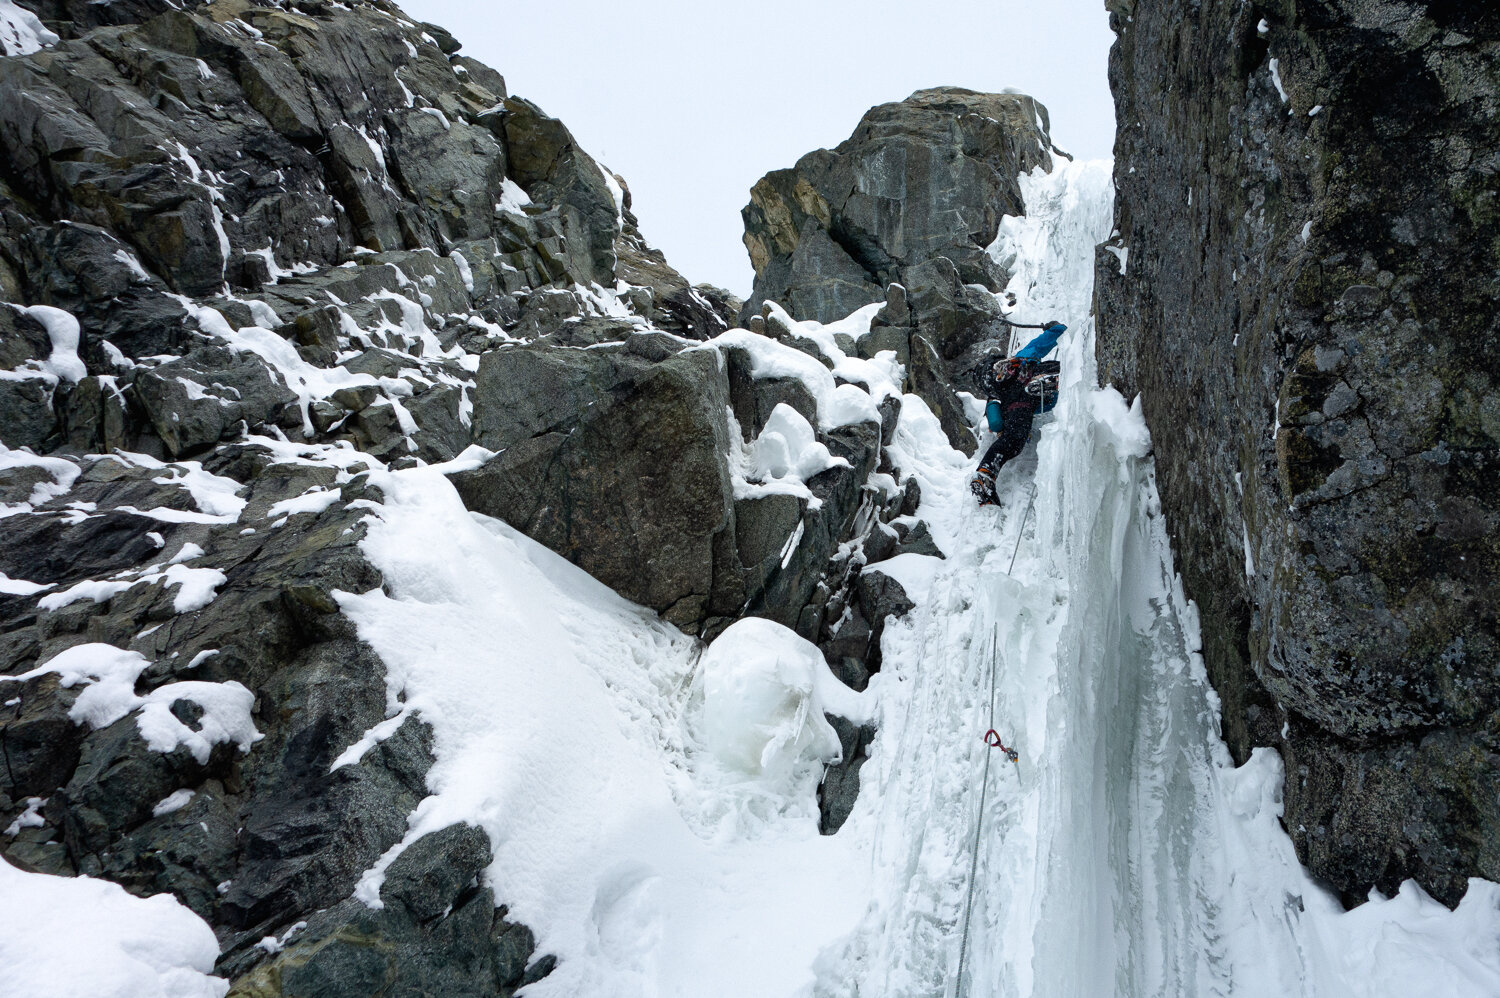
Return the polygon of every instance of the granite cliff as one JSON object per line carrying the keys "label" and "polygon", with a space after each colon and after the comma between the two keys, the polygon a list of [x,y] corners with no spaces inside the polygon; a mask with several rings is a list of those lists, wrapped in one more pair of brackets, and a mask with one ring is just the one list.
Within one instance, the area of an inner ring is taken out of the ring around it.
{"label": "granite cliff", "polygon": [[935,275],[912,273],[942,258],[961,284],[977,284],[999,292],[1010,277],[986,251],[995,238],[1001,216],[1024,214],[1017,177],[1037,166],[1051,167],[1047,110],[1022,94],[980,94],[953,86],[918,91],[905,101],[877,106],[865,114],[849,139],[832,150],[822,149],[804,155],[792,168],[771,172],[755,184],[744,212],[745,242],[755,273],[754,291],[746,304],[746,317],[766,299],[782,303],[795,317],[830,322],[884,296],[887,285],[899,282],[911,290],[934,282]]}

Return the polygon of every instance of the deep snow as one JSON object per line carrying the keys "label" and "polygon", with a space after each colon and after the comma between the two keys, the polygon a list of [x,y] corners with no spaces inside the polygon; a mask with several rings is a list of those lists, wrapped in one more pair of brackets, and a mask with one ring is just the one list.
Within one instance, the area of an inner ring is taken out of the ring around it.
{"label": "deep snow", "polygon": [[210,975],[219,950],[213,933],[199,917],[168,895],[139,899],[115,884],[87,877],[65,878],[24,872],[0,860],[0,994],[17,998],[222,998],[229,984]]}
{"label": "deep snow", "polygon": [[[894,463],[922,483],[921,511],[947,559],[907,555],[883,564],[919,606],[884,632],[884,666],[863,695],[838,685],[813,647],[774,623],[741,621],[706,649],[502,523],[466,512],[440,467],[373,473],[387,500],[370,508],[365,552],[386,577],[385,589],[341,596],[341,604],[388,666],[389,717],[334,763],[347,765],[416,710],[432,724],[437,760],[407,836],[362,878],[356,895],[376,905],[385,868],[411,840],[457,820],[482,825],[496,846],[489,883],[559,963],[526,997],[881,996],[1492,996],[1500,993],[1500,888],[1477,880],[1455,913],[1410,887],[1348,913],[1306,878],[1279,823],[1280,759],[1264,749],[1236,770],[1217,735],[1217,705],[1199,660],[1197,618],[1176,580],[1154,486],[1148,434],[1138,408],[1096,382],[1090,309],[1094,245],[1111,230],[1110,165],[1080,162],[1023,178],[1028,215],[1006,219],[991,252],[1011,269],[1019,318],[1064,320],[1062,401],[1039,425],[1036,444],[1000,474],[1001,507],[975,508],[965,485],[973,463],[952,449],[921,400],[906,395],[892,448]],[[0,954],[38,994],[213,995],[211,933],[171,898],[135,899],[99,882],[38,877],[1,865]],[[872,390],[837,385],[825,366],[770,340],[754,342],[756,370],[805,378],[825,427],[870,418],[877,400],[901,384],[894,360],[845,358],[831,333],[862,334],[875,306],[830,326],[800,324],[844,376]],[[822,711],[880,724],[853,816],[836,836],[817,835],[816,781],[838,750]],[[784,416],[735,457],[736,489],[797,489],[829,459],[804,420]],[[8,901],[61,917],[88,906],[90,945],[128,991],[93,990],[58,978],[48,927]],[[117,711],[151,707],[116,681],[141,665],[93,645],[76,676]],[[310,448],[257,439],[281,457],[349,469],[374,462],[343,447]],[[995,722],[1020,764],[990,765],[986,813],[977,810],[993,679]],[[253,336],[235,344],[279,360],[306,400],[324,388]],[[967,890],[974,898],[966,979],[955,974]],[[224,704],[226,740],[254,739],[238,702]],[[219,500],[213,475],[179,464],[183,486]],[[275,515],[318,509],[331,493],[311,493]],[[742,343],[749,334],[734,330],[700,350]],[[240,513],[222,500],[208,518],[231,521]],[[0,461],[44,461],[6,451]],[[424,335],[419,316],[403,335]]]}

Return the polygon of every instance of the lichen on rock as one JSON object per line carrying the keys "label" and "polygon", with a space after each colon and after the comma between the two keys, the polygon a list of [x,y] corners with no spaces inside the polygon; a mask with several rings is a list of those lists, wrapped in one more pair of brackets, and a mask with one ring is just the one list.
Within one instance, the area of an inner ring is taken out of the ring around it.
{"label": "lichen on rock", "polygon": [[1116,148],[1117,230],[1097,264],[1100,375],[1141,398],[1155,444],[1160,487],[1187,590],[1201,605],[1205,661],[1223,701],[1225,737],[1240,760],[1256,745],[1279,744],[1288,768],[1285,822],[1308,868],[1359,901],[1372,885],[1390,893],[1408,876],[1451,906],[1472,876],[1500,878],[1497,748],[1500,545],[1495,320],[1499,292],[1493,207],[1496,14],[1475,6],[1346,2],[1258,7],[1229,3],[1112,6],[1111,76],[1120,130]]}

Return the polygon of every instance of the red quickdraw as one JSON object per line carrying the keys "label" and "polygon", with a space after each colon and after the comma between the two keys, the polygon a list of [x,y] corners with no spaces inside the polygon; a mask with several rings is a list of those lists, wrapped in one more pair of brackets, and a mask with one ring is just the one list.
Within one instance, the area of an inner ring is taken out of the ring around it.
{"label": "red quickdraw", "polygon": [[990,728],[982,738],[988,747],[1001,749],[1010,761],[1018,764],[1018,753],[1016,749],[1005,746],[1001,736],[995,729]]}

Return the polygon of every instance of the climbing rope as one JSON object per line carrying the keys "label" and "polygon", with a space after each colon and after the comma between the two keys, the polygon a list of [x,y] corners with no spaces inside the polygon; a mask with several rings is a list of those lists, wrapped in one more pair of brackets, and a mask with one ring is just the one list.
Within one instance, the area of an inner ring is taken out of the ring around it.
{"label": "climbing rope", "polygon": [[[977,867],[988,793],[991,752],[985,752],[981,779],[981,794],[972,849],[958,965],[955,986],[955,998],[960,998],[964,992],[964,978],[977,876]],[[991,648],[988,728],[984,736],[984,742],[991,749],[1000,749],[1016,767],[1019,776],[1018,751],[1005,745],[995,726],[995,717],[998,669],[998,649]],[[1021,522],[1007,575],[1013,570],[1026,523],[1034,504],[1036,487],[1034,482],[1030,497]]]}
{"label": "climbing rope", "polygon": [[1034,479],[1027,507],[1023,515],[1011,560],[1006,574],[1010,575],[1015,563],[1021,541],[1024,535],[1024,528],[1034,503],[1037,490]]}
{"label": "climbing rope", "polygon": [[[978,858],[988,791],[991,753],[985,752],[982,773],[979,809],[971,855],[971,864],[969,873],[960,949],[955,986],[955,996],[961,996],[964,991],[964,978],[977,874]],[[992,649],[991,663],[990,722],[993,729],[997,669],[996,664],[997,655]]]}

